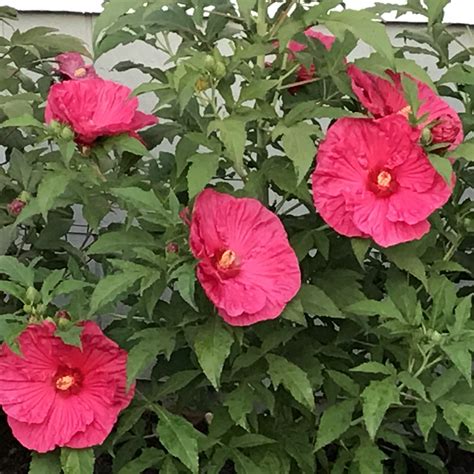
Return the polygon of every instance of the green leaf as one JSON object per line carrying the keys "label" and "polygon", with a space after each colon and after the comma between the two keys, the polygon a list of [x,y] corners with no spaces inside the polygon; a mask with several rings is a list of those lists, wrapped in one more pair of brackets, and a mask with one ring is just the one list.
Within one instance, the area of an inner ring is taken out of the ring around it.
{"label": "green leaf", "polygon": [[157,398],[164,398],[169,395],[174,394],[188,385],[202,373],[198,370],[186,370],[181,372],[177,372],[173,374],[162,384],[160,384],[156,390],[155,394]]}
{"label": "green leaf", "polygon": [[422,382],[417,378],[412,375],[408,372],[404,371],[404,372],[399,373],[398,377],[403,384],[407,387],[412,390],[423,398],[423,400],[427,400],[425,388]]}
{"label": "green leaf", "polygon": [[416,254],[416,247],[410,244],[401,244],[393,247],[384,249],[384,252],[389,259],[399,268],[406,271],[421,281],[426,288],[427,286],[427,280],[425,267],[420,259]]}
{"label": "green leaf", "polygon": [[40,122],[31,115],[22,115],[17,117],[12,118],[5,121],[0,124],[0,128],[13,127],[25,127],[44,128],[44,124]]}
{"label": "green leaf", "polygon": [[438,84],[443,84],[450,83],[459,84],[474,85],[474,67],[467,65],[456,64],[450,67],[447,72],[442,75],[442,77],[438,80]]}
{"label": "green leaf", "polygon": [[109,138],[105,141],[103,145],[106,149],[111,148],[116,148],[122,155],[124,152],[128,152],[138,156],[145,157],[150,155],[146,147],[140,140],[135,137],[131,136],[127,134],[120,135]]}
{"label": "green leaf", "polygon": [[364,267],[364,260],[368,250],[370,246],[370,239],[355,238],[351,238],[351,244],[353,252],[358,262],[363,269]]}
{"label": "green leaf", "polygon": [[130,227],[130,228],[117,231],[108,232],[101,235],[99,237],[89,248],[87,254],[104,254],[117,252],[118,253],[127,250],[134,250],[137,246],[153,248],[157,245],[152,235],[145,231],[137,227]]}
{"label": "green leaf", "polygon": [[372,440],[375,439],[377,431],[384,417],[386,412],[391,405],[399,403],[399,391],[396,386],[392,377],[389,377],[380,381],[372,381],[365,389],[361,395],[363,402],[363,416],[367,430]]}
{"label": "green leaf", "polygon": [[59,457],[57,452],[53,452],[41,454],[32,451],[32,456],[29,468],[29,474],[61,474],[61,465]]}
{"label": "green leaf", "polygon": [[347,312],[362,316],[382,316],[397,319],[403,321],[403,316],[397,308],[389,297],[386,297],[383,301],[369,300],[365,300],[359,301],[348,306],[343,309]]}
{"label": "green leaf", "polygon": [[351,395],[358,398],[360,392],[360,388],[358,384],[350,377],[344,373],[332,370],[327,370],[327,373],[334,383]]}
{"label": "green leaf", "polygon": [[297,183],[298,184],[304,179],[314,160],[316,153],[316,147],[315,142],[312,136],[315,133],[314,126],[306,123],[307,122],[300,122],[300,123],[284,129],[282,144],[284,150],[288,157],[293,163],[298,178]]}
{"label": "green leaf", "polygon": [[211,316],[208,322],[204,325],[196,329],[196,335],[194,341],[194,350],[197,356],[200,365],[203,371],[216,390],[218,390],[219,386],[220,377],[223,367],[225,361],[229,355],[234,339],[222,323],[220,318],[216,316]]}
{"label": "green leaf", "polygon": [[73,346],[80,348],[82,344],[81,341],[81,335],[83,330],[83,326],[78,326],[72,323],[66,328],[57,328],[54,335],[60,337],[64,343]]}
{"label": "green leaf", "polygon": [[[474,141],[470,141],[460,144],[454,151],[450,152],[450,156],[454,158],[463,158],[469,162],[473,162],[474,160]],[[474,75],[474,69],[472,74]]]}
{"label": "green leaf", "polygon": [[380,363],[373,361],[369,362],[363,363],[356,367],[350,369],[350,371],[368,373],[377,374],[394,375],[394,369]]}
{"label": "green leaf", "polygon": [[457,369],[453,367],[444,371],[442,374],[433,381],[428,391],[430,395],[431,400],[435,401],[439,399],[449,392],[457,383],[459,381],[461,374]]}
{"label": "green leaf", "polygon": [[166,457],[160,469],[160,474],[179,474],[179,472],[176,466],[175,462],[172,457]]}
{"label": "green leaf", "polygon": [[40,291],[43,304],[49,304],[52,298],[51,294],[56,286],[60,283],[64,276],[65,270],[63,269],[61,270],[56,270],[52,272],[44,279],[43,284]]}
{"label": "green leaf", "polygon": [[171,276],[172,279],[177,278],[176,287],[180,295],[193,309],[198,310],[194,297],[195,291],[195,285],[196,279],[194,266],[191,264],[185,264],[178,268]]}
{"label": "green leaf", "polygon": [[95,20],[94,25],[92,39],[93,46],[95,50],[99,42],[104,31],[111,26],[113,26],[118,18],[125,14],[131,9],[138,6],[136,0],[113,0],[106,3],[102,12]]}
{"label": "green leaf", "polygon": [[443,350],[456,367],[466,379],[470,387],[472,386],[472,357],[468,347],[465,342],[457,342],[448,344],[442,346]]}
{"label": "green leaf", "polygon": [[322,289],[313,285],[309,285],[303,284],[298,296],[301,301],[304,311],[314,315],[334,317],[336,318],[344,316],[336,305]]}
{"label": "green leaf", "polygon": [[427,441],[431,430],[436,420],[437,416],[437,410],[435,405],[436,404],[422,401],[418,401],[416,404],[417,411],[416,415],[416,419],[419,427],[424,437],[425,441]]}
{"label": "green leaf", "polygon": [[450,333],[454,335],[461,335],[464,329],[465,329],[466,323],[470,320],[472,311],[472,295],[463,298],[456,307],[454,317],[454,325],[449,328]]}
{"label": "green leaf", "polygon": [[301,302],[299,298],[296,297],[288,303],[285,308],[281,316],[283,318],[302,326],[307,327],[307,322],[305,316],[303,307]]}
{"label": "green leaf", "polygon": [[267,92],[276,86],[280,82],[277,80],[260,79],[262,80],[253,80],[247,85],[242,88],[240,95],[239,102],[244,102],[248,100],[260,99],[264,99]]}
{"label": "green leaf", "polygon": [[212,153],[201,153],[193,156],[190,160],[192,162],[187,174],[188,190],[189,198],[192,199],[208,184],[215,175],[218,167],[219,155]]}
{"label": "green leaf", "polygon": [[126,272],[108,275],[99,281],[92,294],[90,302],[90,313],[93,314],[102,307],[114,301],[123,293],[132,287],[144,275],[137,272]]}
{"label": "green leaf", "polygon": [[93,448],[83,449],[72,449],[63,447],[60,454],[61,466],[65,474],[93,474],[95,460]]}
{"label": "green leaf", "polygon": [[13,242],[14,242],[17,235],[17,227],[14,223],[10,225],[4,226],[0,228],[0,256],[5,255]]}
{"label": "green leaf", "polygon": [[319,424],[317,439],[315,446],[315,451],[317,451],[331,443],[343,435],[349,428],[352,420],[352,416],[356,402],[352,400],[346,400],[331,406],[324,411]]}
{"label": "green leaf", "polygon": [[268,372],[272,381],[273,385],[275,389],[281,384],[290,392],[294,399],[312,411],[314,410],[315,406],[313,391],[307,374],[301,368],[284,358],[273,354],[268,354],[266,357],[269,367]]}
{"label": "green leaf", "polygon": [[136,474],[157,466],[164,457],[164,453],[159,449],[152,447],[143,448],[139,456],[133,459],[123,466],[118,472],[118,474]]}
{"label": "green leaf", "polygon": [[250,23],[251,19],[251,12],[254,7],[255,7],[256,1],[257,0],[237,0],[237,4],[239,9],[240,15],[245,19],[247,23]]}
{"label": "green leaf", "polygon": [[231,455],[234,462],[235,468],[237,474],[264,474],[260,469],[254,462],[253,460],[246,456],[237,449],[231,449]]}
{"label": "green leaf", "polygon": [[247,136],[244,122],[240,120],[232,118],[227,118],[222,120],[212,122],[211,125],[214,129],[218,129],[220,132],[220,136],[221,140],[225,146],[230,159],[233,161],[236,171],[240,174],[242,174],[244,170],[244,163],[243,158]]}
{"label": "green leaf", "polygon": [[358,465],[360,474],[383,474],[384,472],[383,462],[387,457],[376,445],[365,438],[355,452],[354,460]]}
{"label": "green leaf", "polygon": [[26,287],[32,287],[34,284],[34,270],[31,268],[24,265],[18,261],[15,257],[7,256],[0,256],[0,273],[8,275],[10,279],[16,282],[21,284]]}
{"label": "green leaf", "polygon": [[38,210],[43,216],[46,219],[48,211],[52,209],[57,198],[61,196],[66,190],[71,180],[70,174],[66,173],[55,173],[50,173],[45,176],[38,187],[38,191],[36,199],[38,207]]}
{"label": "green leaf", "polygon": [[127,363],[127,385],[129,386],[141,372],[153,363],[159,354],[163,354],[169,360],[175,347],[176,338],[176,334],[174,330],[165,328],[148,328],[134,334],[129,340],[140,339],[140,342],[134,346],[129,352]]}
{"label": "green leaf", "polygon": [[157,433],[162,444],[169,453],[178,459],[194,474],[198,474],[199,470],[198,445],[198,440],[203,436],[194,429],[193,425],[181,417],[173,414],[158,405],[153,405],[153,409],[155,410],[159,417],[157,428]]}
{"label": "green leaf", "polygon": [[431,163],[436,170],[450,187],[452,185],[452,181],[453,173],[452,166],[449,160],[445,157],[440,156],[436,154],[430,153],[428,157]]}
{"label": "green leaf", "polygon": [[471,434],[474,434],[474,405],[471,405],[462,403],[458,403],[448,400],[439,403],[443,411],[443,415],[446,421],[456,434],[458,434],[461,423],[467,426]]}
{"label": "green leaf", "polygon": [[248,433],[246,434],[232,437],[231,442],[230,440],[229,446],[233,448],[247,448],[265,445],[276,443],[276,440],[272,439],[260,434]]}
{"label": "green leaf", "polygon": [[226,395],[223,403],[228,409],[230,416],[235,423],[246,430],[249,430],[247,423],[247,415],[253,412],[255,397],[251,388],[246,383],[242,383],[234,390]]}
{"label": "green leaf", "polygon": [[357,11],[348,9],[340,12],[336,11],[331,12],[324,18],[320,18],[320,22],[324,24],[330,31],[342,41],[344,39],[345,31],[348,30],[357,38],[359,38],[384,56],[393,64],[394,58],[394,51],[387,33],[385,26],[382,22],[376,21],[371,13],[366,10]]}
{"label": "green leaf", "polygon": [[438,21],[442,23],[443,17],[443,11],[450,1],[451,0],[425,0],[427,8],[428,14],[428,21],[430,25]]}

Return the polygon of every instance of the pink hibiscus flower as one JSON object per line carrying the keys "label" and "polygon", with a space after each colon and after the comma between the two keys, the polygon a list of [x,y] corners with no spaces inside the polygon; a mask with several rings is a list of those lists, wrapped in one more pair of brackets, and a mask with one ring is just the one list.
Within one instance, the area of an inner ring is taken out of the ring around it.
{"label": "pink hibiscus flower", "polygon": [[370,237],[381,246],[386,247],[420,238],[429,231],[430,225],[427,219],[434,211],[445,204],[451,193],[451,189],[433,167],[423,149],[418,144],[419,131],[412,128],[402,115],[392,115],[382,119],[356,119],[344,118],[337,121],[329,130],[326,138],[319,148],[316,168],[312,176],[313,196],[316,209],[327,223],[339,233],[351,237]]}
{"label": "pink hibiscus flower", "polygon": [[[304,31],[304,33],[307,37],[315,39],[321,42],[325,46],[327,50],[330,50],[336,38],[333,36],[329,35],[316,31],[312,28],[309,28]],[[304,81],[309,80],[313,78],[315,74],[316,68],[314,64],[311,64],[309,70],[303,65],[298,69],[297,76],[298,81]],[[291,40],[288,45],[289,50],[293,53],[301,52],[306,49],[305,45],[293,40]],[[294,55],[290,55],[290,59],[294,59]]]}
{"label": "pink hibiscus flower", "polygon": [[54,335],[56,327],[50,322],[28,326],[18,339],[22,355],[17,355],[4,343],[0,349],[0,401],[14,435],[23,446],[39,452],[49,452],[57,447],[84,448],[100,444],[106,439],[116,422],[119,412],[129,404],[134,394],[134,386],[126,392],[126,370],[127,354],[114,342],[105,336],[95,322],[84,322],[81,338],[82,349],[68,345]]}
{"label": "pink hibiscus flower", "polygon": [[[352,64],[348,69],[348,73],[351,79],[353,90],[362,104],[373,116],[378,118],[397,113],[408,117],[410,108],[404,96],[401,75],[390,71],[386,71],[391,81],[361,70]],[[462,123],[456,111],[427,85],[414,78],[410,78],[418,85],[418,96],[421,104],[417,114],[419,118],[426,116],[426,120],[420,125],[420,129],[430,125],[433,143],[448,143],[450,151],[457,147],[463,140],[463,132]]]}
{"label": "pink hibiscus flower", "polygon": [[82,80],[97,76],[94,66],[86,64],[82,56],[76,52],[67,52],[56,56],[57,68],[58,72],[64,80]]}
{"label": "pink hibiscus flower", "polygon": [[199,261],[197,268],[197,276],[208,297],[214,304],[225,321],[234,326],[245,326],[261,321],[276,318],[281,314],[286,304],[293,298],[300,288],[301,278],[297,257],[289,244],[286,232],[279,218],[267,209],[258,200],[247,198],[236,198],[207,188],[198,196],[193,210],[190,234],[190,244],[192,252]]}
{"label": "pink hibiscus flower", "polygon": [[117,135],[127,133],[133,136],[137,136],[137,131],[147,126],[156,124],[158,120],[155,116],[138,111],[138,98],[131,96],[131,89],[120,84],[99,78],[93,78],[83,81],[67,81],[53,85],[50,90],[45,113],[45,119],[48,124],[53,120],[68,125],[74,130],[76,137],[76,142],[83,145],[91,145],[100,137]]}

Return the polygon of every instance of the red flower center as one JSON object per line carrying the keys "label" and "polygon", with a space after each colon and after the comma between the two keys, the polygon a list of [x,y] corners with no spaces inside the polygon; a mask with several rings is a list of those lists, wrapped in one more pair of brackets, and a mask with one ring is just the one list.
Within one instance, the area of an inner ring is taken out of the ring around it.
{"label": "red flower center", "polygon": [[83,378],[82,374],[79,370],[66,367],[60,367],[57,372],[53,379],[53,383],[57,391],[64,393],[77,393],[81,389]]}
{"label": "red flower center", "polygon": [[87,72],[87,71],[84,67],[80,67],[74,71],[74,77],[78,78],[82,78],[86,76]]}
{"label": "red flower center", "polygon": [[374,171],[369,174],[368,186],[370,190],[380,197],[390,196],[397,188],[397,183],[390,171],[384,170],[380,170],[378,171]]}

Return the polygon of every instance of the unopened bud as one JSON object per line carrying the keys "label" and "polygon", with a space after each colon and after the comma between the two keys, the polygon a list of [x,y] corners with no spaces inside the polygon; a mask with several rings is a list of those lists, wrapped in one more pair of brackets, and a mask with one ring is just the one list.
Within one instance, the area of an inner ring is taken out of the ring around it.
{"label": "unopened bud", "polygon": [[64,310],[60,310],[56,312],[55,317],[58,319],[71,320],[71,316],[68,311]]}
{"label": "unopened bud", "polygon": [[26,205],[26,203],[23,199],[16,198],[7,205],[7,207],[9,214],[15,217],[18,216],[23,209]]}
{"label": "unopened bud", "polygon": [[55,134],[57,134],[61,133],[62,127],[63,127],[61,123],[55,120],[53,120],[49,123],[49,127],[51,131]]}
{"label": "unopened bud", "polygon": [[177,254],[179,251],[179,247],[177,243],[175,242],[171,242],[166,245],[166,252],[168,253]]}
{"label": "unopened bud", "polygon": [[216,64],[216,62],[213,56],[211,55],[206,55],[205,59],[204,60],[204,64],[205,68],[209,71],[213,71]]}
{"label": "unopened bud", "polygon": [[426,146],[431,144],[433,140],[433,138],[431,130],[427,127],[424,127],[421,134],[421,143]]}
{"label": "unopened bud", "polygon": [[217,78],[221,78],[225,76],[226,74],[226,68],[224,63],[219,61],[220,62],[217,62],[215,69],[215,73]]}
{"label": "unopened bud", "polygon": [[35,287],[29,286],[26,292],[26,299],[31,305],[40,301],[40,296],[39,292],[34,288]]}
{"label": "unopened bud", "polygon": [[61,132],[60,135],[61,138],[67,141],[70,141],[74,139],[74,132],[68,127],[64,127]]}

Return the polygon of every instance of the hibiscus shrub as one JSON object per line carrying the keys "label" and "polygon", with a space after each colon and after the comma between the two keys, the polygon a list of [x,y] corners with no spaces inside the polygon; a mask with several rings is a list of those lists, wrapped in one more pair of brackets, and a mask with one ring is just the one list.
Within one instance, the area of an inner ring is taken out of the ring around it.
{"label": "hibiscus shrub", "polygon": [[[93,473],[137,473],[141,472],[270,474],[315,473],[449,472],[474,450],[474,396],[471,354],[474,350],[472,310],[472,201],[474,143],[472,46],[463,45],[462,29],[443,26],[443,9],[449,0],[410,0],[407,5],[378,6],[366,11],[347,11],[342,0],[270,2],[265,0],[152,2],[110,0],[95,22],[92,56],[80,41],[44,27],[18,32],[1,40],[0,142],[5,158],[1,173],[0,286],[1,296],[0,403],[14,437],[32,453],[29,473]],[[115,66],[116,71],[138,70],[148,79],[134,90],[101,77],[92,62],[116,47],[132,44],[127,53],[139,47],[162,60],[163,69],[127,58]],[[392,45],[379,15],[391,9],[426,16],[426,27],[401,31]],[[418,61],[429,57],[438,79],[434,81]],[[0,20],[15,21],[15,11],[2,6]],[[364,58],[354,49],[363,42],[373,51]],[[138,104],[141,95],[155,106],[152,114]],[[86,228],[78,237],[76,225]]]}

